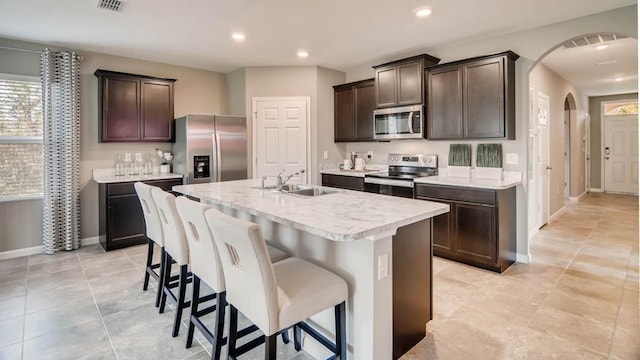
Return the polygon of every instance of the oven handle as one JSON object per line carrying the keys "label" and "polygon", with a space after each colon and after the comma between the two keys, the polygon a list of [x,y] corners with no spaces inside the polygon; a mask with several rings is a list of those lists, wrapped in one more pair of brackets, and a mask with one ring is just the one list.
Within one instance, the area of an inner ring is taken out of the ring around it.
{"label": "oven handle", "polygon": [[392,179],[385,179],[370,177],[365,177],[364,182],[367,183],[383,185],[396,186],[411,188],[415,187],[414,186],[414,182],[412,181]]}

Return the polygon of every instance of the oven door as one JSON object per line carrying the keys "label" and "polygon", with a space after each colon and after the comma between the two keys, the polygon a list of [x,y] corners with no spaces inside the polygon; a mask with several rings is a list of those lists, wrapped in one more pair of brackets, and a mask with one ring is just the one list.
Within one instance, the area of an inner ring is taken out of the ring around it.
{"label": "oven door", "polygon": [[419,105],[415,106],[411,106],[383,109],[374,110],[374,139],[383,140],[422,138],[423,110],[422,106]]}
{"label": "oven door", "polygon": [[375,193],[383,195],[388,195],[409,198],[414,198],[413,187],[413,181],[392,179],[374,178],[365,177],[364,192]]}

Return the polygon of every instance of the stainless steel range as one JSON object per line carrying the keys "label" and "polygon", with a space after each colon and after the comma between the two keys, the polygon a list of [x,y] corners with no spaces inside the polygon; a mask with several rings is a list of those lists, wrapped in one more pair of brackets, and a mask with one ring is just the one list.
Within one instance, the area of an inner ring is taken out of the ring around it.
{"label": "stainless steel range", "polygon": [[366,174],[364,179],[366,192],[411,198],[413,197],[414,178],[433,176],[437,175],[437,155],[407,154],[389,154],[388,159],[389,168],[387,173]]}

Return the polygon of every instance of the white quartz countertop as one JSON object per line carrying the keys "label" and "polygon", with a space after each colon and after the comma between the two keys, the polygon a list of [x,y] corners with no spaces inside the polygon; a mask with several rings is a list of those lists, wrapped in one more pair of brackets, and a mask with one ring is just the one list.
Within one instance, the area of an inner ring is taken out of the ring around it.
{"label": "white quartz countertop", "polygon": [[268,190],[255,189],[251,186],[260,186],[260,179],[174,186],[173,191],[198,198],[204,201],[247,212],[253,215],[265,217],[271,221],[289,225],[297,229],[335,241],[351,241],[392,231],[400,227],[433,217],[449,211],[449,205],[429,201],[409,199],[368,193],[330,188],[338,192],[312,197],[301,197]]}
{"label": "white quartz countertop", "polygon": [[522,183],[521,179],[505,178],[501,180],[482,179],[471,177],[467,178],[463,177],[435,176],[431,177],[423,177],[414,179],[414,183],[419,184],[425,184],[442,185],[489,189],[500,190],[507,189],[518,185]]}
{"label": "white quartz countertop", "polygon": [[368,169],[360,171],[353,170],[331,169],[325,169],[321,170],[321,174],[337,175],[344,176],[359,177],[363,177],[367,174],[382,173],[388,171],[385,169]]}
{"label": "white quartz countertop", "polygon": [[115,176],[113,169],[93,169],[92,179],[97,183],[109,183],[130,182],[152,180],[179,179],[183,178],[183,175],[179,174],[171,173],[167,173],[163,174],[156,172],[152,174],[129,175],[119,176]]}

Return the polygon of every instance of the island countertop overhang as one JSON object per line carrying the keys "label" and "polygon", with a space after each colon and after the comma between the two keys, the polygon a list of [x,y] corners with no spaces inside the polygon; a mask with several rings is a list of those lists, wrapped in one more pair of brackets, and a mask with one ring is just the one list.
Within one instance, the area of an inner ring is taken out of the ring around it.
{"label": "island countertop overhang", "polygon": [[186,195],[198,198],[203,201],[246,212],[253,215],[264,217],[272,221],[283,224],[335,241],[353,241],[393,232],[398,228],[448,212],[450,206],[441,203],[401,198],[341,189],[335,193],[308,198],[303,198],[277,192],[252,188],[260,185],[260,180],[239,180],[224,182],[174,186],[173,191]]}

